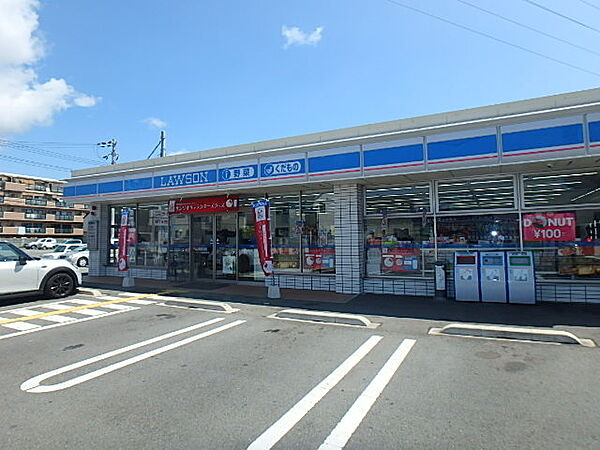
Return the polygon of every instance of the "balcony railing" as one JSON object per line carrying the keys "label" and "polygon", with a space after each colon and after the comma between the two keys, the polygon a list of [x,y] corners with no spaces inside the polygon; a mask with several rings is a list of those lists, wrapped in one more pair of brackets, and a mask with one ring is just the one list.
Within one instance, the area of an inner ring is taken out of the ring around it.
{"label": "balcony railing", "polygon": [[75,207],[74,203],[67,202],[61,201],[56,201],[55,204],[56,207],[69,208],[73,208]]}
{"label": "balcony railing", "polygon": [[4,216],[4,211],[0,211],[0,218],[3,218]]}
{"label": "balcony railing", "polygon": [[6,184],[5,181],[0,181],[0,189],[4,189]]}
{"label": "balcony railing", "polygon": [[4,203],[4,197],[2,196],[0,196],[0,204]]}
{"label": "balcony railing", "polygon": [[75,220],[74,219],[74,216],[71,214],[56,214],[55,217],[56,220],[71,221]]}
{"label": "balcony railing", "polygon": [[25,218],[28,219],[46,219],[46,214],[36,213],[25,213]]}
{"label": "balcony railing", "polygon": [[39,227],[26,227],[25,230],[25,232],[30,234],[39,233],[44,233],[46,232],[45,228]]}
{"label": "balcony railing", "polygon": [[46,206],[48,202],[47,201],[46,199],[30,198],[26,198],[25,200],[25,204],[27,205],[31,205]]}
{"label": "balcony railing", "polygon": [[65,189],[61,186],[51,186],[50,191],[54,193],[63,193],[63,189]]}
{"label": "balcony railing", "polygon": [[30,189],[32,189],[38,191],[46,192],[47,190],[47,186],[45,185],[41,185],[35,184],[31,186],[30,185]]}
{"label": "balcony railing", "polygon": [[55,233],[58,234],[71,234],[73,233],[73,229],[72,227],[70,228],[55,228]]}

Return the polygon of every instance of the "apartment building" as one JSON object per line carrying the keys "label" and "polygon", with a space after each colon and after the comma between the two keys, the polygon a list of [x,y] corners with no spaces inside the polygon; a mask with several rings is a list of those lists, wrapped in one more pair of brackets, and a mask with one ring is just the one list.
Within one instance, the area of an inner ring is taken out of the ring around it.
{"label": "apartment building", "polygon": [[5,173],[0,173],[0,238],[28,238],[51,237],[59,239],[83,236],[83,223],[84,215],[87,210],[84,204],[63,201],[63,181],[38,177]]}

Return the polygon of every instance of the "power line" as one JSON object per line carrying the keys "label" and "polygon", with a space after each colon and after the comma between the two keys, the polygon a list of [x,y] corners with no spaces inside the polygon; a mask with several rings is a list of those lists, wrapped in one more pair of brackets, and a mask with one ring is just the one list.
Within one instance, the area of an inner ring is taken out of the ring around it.
{"label": "power line", "polygon": [[579,0],[583,3],[595,9],[600,10],[600,7],[586,0]]}
{"label": "power line", "polygon": [[87,164],[98,164],[98,161],[82,157],[60,153],[23,144],[8,140],[0,139],[0,147],[6,147],[14,149],[28,152],[50,157],[70,160],[76,162]]}
{"label": "power line", "polygon": [[537,33],[555,40],[596,55],[600,57],[600,53],[588,48],[569,41],[556,36],[523,23],[517,21],[510,18],[484,8],[465,0],[456,0],[459,2],[481,11],[494,16],[511,23],[521,27]]}
{"label": "power line", "polygon": [[600,34],[600,29],[594,27],[579,21],[567,15],[561,13],[545,6],[538,3],[532,0],[522,0],[525,2],[537,7],[550,13],[560,17],[577,24],[581,26],[596,32]]}
{"label": "power line", "polygon": [[450,20],[422,10],[412,6],[401,3],[395,0],[385,0],[390,3],[403,8],[411,10],[454,26],[470,32],[519,49],[568,67],[593,75],[600,77],[600,73],[586,69],[581,67],[558,59],[505,40],[458,23]]}
{"label": "power line", "polygon": [[69,172],[73,169],[60,166],[39,162],[7,155],[0,155],[0,159],[29,165],[54,170],[66,172]]}

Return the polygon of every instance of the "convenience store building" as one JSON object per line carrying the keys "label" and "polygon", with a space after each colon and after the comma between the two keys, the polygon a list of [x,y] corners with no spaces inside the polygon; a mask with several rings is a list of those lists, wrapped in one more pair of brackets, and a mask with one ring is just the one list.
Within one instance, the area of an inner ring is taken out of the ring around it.
{"label": "convenience store building", "polygon": [[[466,250],[533,250],[535,259],[538,301],[577,302],[600,302],[600,88],[585,91],[217,149],[141,161],[74,171],[63,193],[67,199],[91,204],[94,212],[88,219],[91,276],[116,276],[117,241],[121,210],[133,210],[136,239],[132,241],[131,275],[137,278],[183,281],[221,280],[236,283],[266,283],[258,259],[251,202],[265,197],[270,200],[275,280],[281,287],[351,293],[379,293],[432,296],[434,292],[434,261],[452,262],[454,252]],[[447,295],[453,297],[453,284],[450,278]]]}

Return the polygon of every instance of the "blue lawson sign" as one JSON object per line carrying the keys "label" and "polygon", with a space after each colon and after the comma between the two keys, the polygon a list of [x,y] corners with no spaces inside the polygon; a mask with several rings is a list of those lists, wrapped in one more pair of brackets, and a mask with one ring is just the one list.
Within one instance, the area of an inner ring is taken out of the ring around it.
{"label": "blue lawson sign", "polygon": [[216,169],[207,170],[183,173],[159,176],[154,177],[154,188],[165,188],[183,186],[199,185],[216,182]]}
{"label": "blue lawson sign", "polygon": [[243,180],[250,179],[254,179],[258,177],[258,165],[250,165],[248,166],[244,166],[229,168],[219,169],[219,181],[221,182]]}
{"label": "blue lawson sign", "polygon": [[305,173],[305,161],[302,159],[298,160],[292,160],[277,162],[265,163],[261,164],[261,175],[263,178],[276,177],[286,176],[290,175],[303,174]]}

